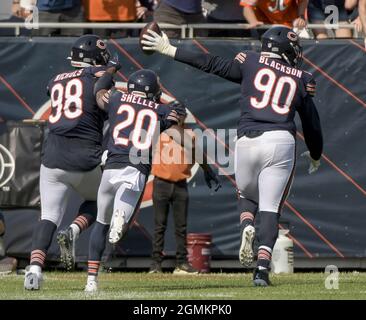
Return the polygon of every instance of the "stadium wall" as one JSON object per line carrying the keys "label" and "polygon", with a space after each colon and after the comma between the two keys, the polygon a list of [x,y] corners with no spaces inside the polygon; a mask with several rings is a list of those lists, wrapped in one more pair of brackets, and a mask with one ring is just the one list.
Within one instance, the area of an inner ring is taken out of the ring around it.
{"label": "stadium wall", "polygon": [[[295,261],[303,261],[306,266],[315,266],[325,259],[342,263],[353,260],[352,265],[363,266],[360,260],[366,259],[366,200],[366,154],[365,149],[366,129],[366,66],[365,51],[360,44],[353,40],[327,40],[319,42],[304,41],[304,69],[313,73],[317,82],[317,94],[315,100],[322,122],[325,145],[321,168],[315,175],[307,175],[307,162],[299,155],[307,150],[303,139],[301,126],[298,125],[297,166],[295,180],[281,218],[282,227],[288,226],[295,245]],[[123,82],[133,72],[143,67],[153,69],[159,74],[165,93],[186,103],[192,113],[191,126],[195,128],[234,129],[240,112],[238,105],[240,90],[238,85],[199,71],[174,61],[163,58],[157,54],[146,56],[140,50],[136,39],[109,40],[110,50],[117,53],[122,65],[117,80]],[[70,70],[67,58],[74,38],[0,38],[0,119],[5,121],[46,118],[49,103],[46,91],[47,82],[55,74]],[[212,255],[215,261],[229,261],[236,258],[239,242],[239,219],[236,207],[236,194],[232,176],[221,176],[223,188],[216,194],[207,189],[201,171],[197,172],[189,183],[190,200],[188,232],[210,232],[213,237]],[[151,253],[151,243],[153,231],[153,213],[150,199],[149,190],[135,224],[124,241],[114,249],[107,249],[108,257],[148,257]],[[33,227],[39,216],[39,209],[4,209],[8,230],[5,238],[9,255],[25,257],[29,254]],[[193,50],[209,52],[231,58],[243,50],[259,50],[259,41],[185,40],[178,43],[182,47]],[[86,261],[89,230],[81,236],[76,253],[79,261]],[[166,255],[174,255],[175,245],[172,218],[170,218],[166,239]],[[69,207],[62,226],[67,225],[75,215],[80,199],[75,197]],[[224,138],[226,144],[231,145],[225,151],[232,157],[232,135],[227,134]],[[58,252],[54,241],[49,253],[50,260],[57,260]]]}

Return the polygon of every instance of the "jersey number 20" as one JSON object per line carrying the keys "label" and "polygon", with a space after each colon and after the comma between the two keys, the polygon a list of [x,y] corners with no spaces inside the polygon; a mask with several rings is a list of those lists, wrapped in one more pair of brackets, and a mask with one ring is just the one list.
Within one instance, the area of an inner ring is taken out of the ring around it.
{"label": "jersey number 20", "polygon": [[[119,123],[114,127],[113,134],[114,141],[116,145],[128,146],[130,140],[137,149],[143,150],[150,148],[152,142],[152,138],[157,126],[158,121],[156,113],[152,110],[148,109],[142,109],[136,113],[135,109],[129,104],[122,104],[116,113],[120,115],[124,113],[126,116],[125,120]],[[123,132],[121,136],[120,132],[125,130],[131,133],[130,137],[123,137]],[[143,126],[146,120],[148,121],[148,128],[145,132]],[[145,135],[145,141],[142,141],[143,132]],[[132,126],[134,127],[131,132]]]}
{"label": "jersey number 20", "polygon": [[51,101],[52,113],[49,118],[49,123],[55,123],[60,120],[63,114],[67,119],[74,119],[80,116],[83,112],[83,105],[81,97],[82,97],[83,89],[82,82],[78,79],[73,79],[65,85],[58,83],[52,87],[51,94]]}
{"label": "jersey number 20", "polygon": [[[263,92],[262,100],[258,100],[257,97],[251,97],[250,100],[251,105],[255,108],[260,109],[264,108],[270,105],[275,112],[282,115],[286,114],[290,111],[290,107],[293,101],[297,87],[297,85],[294,79],[290,77],[286,76],[282,76],[277,79],[276,74],[271,70],[266,68],[260,70],[257,74],[254,80],[254,85],[257,90]],[[288,86],[287,96],[284,103],[280,104],[280,99],[282,95],[285,86]],[[265,77],[267,80],[263,81]]]}

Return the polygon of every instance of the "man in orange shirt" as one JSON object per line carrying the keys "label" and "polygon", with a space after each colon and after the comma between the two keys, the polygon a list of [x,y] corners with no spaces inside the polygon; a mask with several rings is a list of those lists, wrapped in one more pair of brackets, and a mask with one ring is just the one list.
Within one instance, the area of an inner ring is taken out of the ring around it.
{"label": "man in orange shirt", "polygon": [[[148,9],[144,6],[146,1],[141,0],[84,0],[84,2],[87,20],[93,22],[136,22],[144,17]],[[126,36],[127,34],[126,30],[106,29],[95,29],[92,33],[102,36],[109,36],[112,34],[118,36]]]}
{"label": "man in orange shirt", "polygon": [[295,27],[296,28],[302,29],[306,26],[305,15],[305,11],[309,0],[241,0],[240,5],[244,7],[243,11],[243,15],[250,25],[250,29],[265,24],[278,24],[287,26],[291,28]]}
{"label": "man in orange shirt", "polygon": [[[164,248],[164,236],[167,226],[168,216],[170,205],[172,206],[174,219],[176,242],[176,267],[173,274],[195,274],[199,272],[189,264],[187,260],[186,238],[187,232],[187,218],[189,197],[187,183],[187,179],[191,177],[191,170],[194,165],[192,158],[183,147],[175,142],[167,135],[167,134],[163,133],[160,136],[160,140],[154,154],[152,169],[151,173],[155,176],[153,183],[153,201],[155,230],[154,234],[152,258],[153,262],[150,269],[150,273],[158,273],[162,272],[161,264],[163,259],[162,253]],[[185,135],[184,139],[191,139],[189,145],[194,145],[194,136],[192,132],[185,129]],[[216,180],[216,191],[220,186]],[[184,119],[180,125],[184,126]]]}

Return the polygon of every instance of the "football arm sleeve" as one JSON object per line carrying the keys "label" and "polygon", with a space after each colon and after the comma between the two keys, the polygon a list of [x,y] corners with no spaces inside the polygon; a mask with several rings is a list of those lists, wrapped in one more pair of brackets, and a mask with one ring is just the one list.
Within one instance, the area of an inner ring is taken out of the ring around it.
{"label": "football arm sleeve", "polygon": [[323,139],[321,125],[319,116],[315,105],[312,99],[309,95],[306,95],[304,99],[305,99],[303,106],[298,111],[302,124],[303,131],[306,144],[310,152],[311,158],[315,160],[319,160],[322,154],[323,148]]}
{"label": "football arm sleeve", "polygon": [[148,30],[148,34],[144,34],[141,43],[143,45],[142,50],[155,51],[167,56],[171,57],[178,61],[188,64],[205,72],[214,74],[234,82],[240,83],[242,77],[239,63],[234,60],[228,60],[221,57],[203,53],[198,53],[178,48],[170,44],[169,38],[167,36],[163,31],[161,36],[152,30]]}
{"label": "football arm sleeve", "polygon": [[108,104],[109,98],[109,90],[113,85],[114,84],[113,80],[113,76],[110,72],[106,71],[103,75],[103,76],[99,78],[96,82],[94,86],[94,93],[98,107],[103,110],[106,110],[106,105]]}
{"label": "football arm sleeve", "polygon": [[217,174],[213,170],[208,163],[207,155],[201,150],[199,146],[196,145],[194,137],[186,132],[182,126],[178,125],[172,125],[169,129],[165,130],[165,133],[178,144],[179,144],[183,147],[188,158],[196,162],[194,158],[196,153],[202,154],[203,157],[202,162],[197,162],[203,170],[205,179],[207,185],[211,190],[212,186],[212,181],[215,185],[214,187],[215,193],[221,186]]}
{"label": "football arm sleeve", "polygon": [[205,72],[217,75],[228,80],[238,83],[240,83],[242,79],[242,73],[240,67],[240,63],[235,60],[230,60],[219,56],[215,56],[210,54],[190,51],[178,47],[174,59],[178,61],[192,66]]}

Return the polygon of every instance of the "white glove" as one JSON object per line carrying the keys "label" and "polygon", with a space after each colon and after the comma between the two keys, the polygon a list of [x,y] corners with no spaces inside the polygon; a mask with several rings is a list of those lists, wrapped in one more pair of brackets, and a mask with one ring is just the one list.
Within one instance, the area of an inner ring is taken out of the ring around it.
{"label": "white glove", "polygon": [[321,163],[320,164],[320,159],[318,160],[314,160],[311,156],[309,151],[307,151],[301,154],[302,157],[307,157],[309,159],[310,163],[309,170],[308,168],[308,173],[311,174],[317,171]]}
{"label": "white glove", "polygon": [[156,51],[160,53],[171,57],[174,58],[176,53],[177,48],[176,47],[171,45],[169,39],[163,31],[161,36],[152,30],[147,30],[147,31],[150,35],[145,34],[144,33],[143,38],[147,40],[141,40],[141,43],[145,46],[141,49],[146,50]]}

